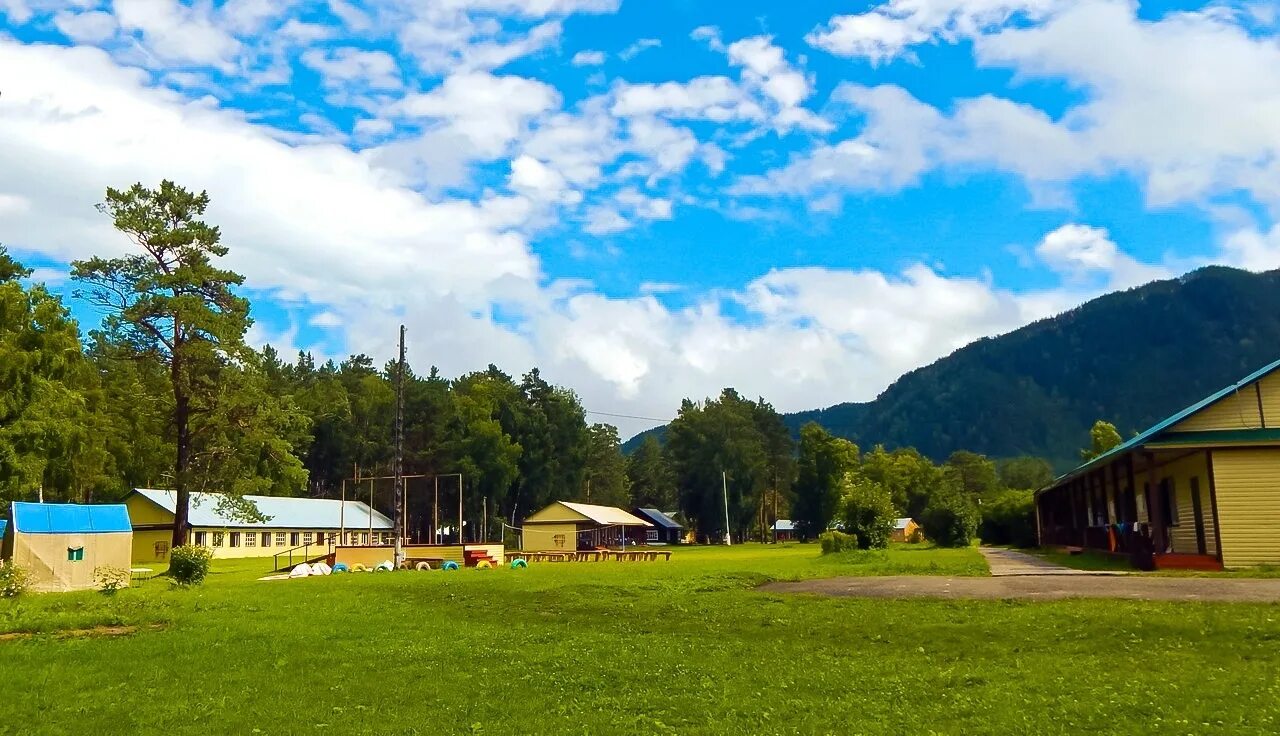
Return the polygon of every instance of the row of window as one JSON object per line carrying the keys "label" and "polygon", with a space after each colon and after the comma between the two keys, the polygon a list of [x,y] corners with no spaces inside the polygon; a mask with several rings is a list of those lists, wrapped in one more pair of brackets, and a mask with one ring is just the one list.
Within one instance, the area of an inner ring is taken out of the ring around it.
{"label": "row of window", "polygon": [[[294,547],[313,544],[338,543],[339,534],[332,532],[286,532],[282,531],[270,532],[216,532],[195,531],[194,536],[194,545],[217,548],[228,547]],[[346,532],[346,538],[342,543],[350,545],[370,545],[371,537],[368,531],[363,532]],[[394,540],[391,532],[373,532],[372,537],[372,544],[392,544]]]}

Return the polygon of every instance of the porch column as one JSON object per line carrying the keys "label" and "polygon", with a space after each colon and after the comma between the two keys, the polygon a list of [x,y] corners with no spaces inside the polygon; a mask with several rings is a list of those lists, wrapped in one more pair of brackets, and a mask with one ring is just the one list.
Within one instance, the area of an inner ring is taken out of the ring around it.
{"label": "porch column", "polygon": [[1148,488],[1147,497],[1148,515],[1151,525],[1153,546],[1156,554],[1161,554],[1165,552],[1167,547],[1166,540],[1167,531],[1163,514],[1163,506],[1160,502],[1160,493],[1156,478],[1156,467],[1155,456],[1153,452],[1148,451],[1143,453],[1147,463],[1147,478]]}

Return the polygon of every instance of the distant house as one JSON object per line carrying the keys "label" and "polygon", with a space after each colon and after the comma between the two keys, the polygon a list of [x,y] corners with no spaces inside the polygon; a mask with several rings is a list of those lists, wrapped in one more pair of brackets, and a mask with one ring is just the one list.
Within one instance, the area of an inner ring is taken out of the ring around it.
{"label": "distant house", "polygon": [[782,519],[775,520],[772,530],[776,536],[777,541],[790,541],[795,539],[795,528],[792,520]]}
{"label": "distant house", "polygon": [[1040,544],[1087,548],[1127,555],[1139,566],[1214,568],[1280,564],[1280,364],[1279,360],[1193,404],[1107,452],[1075,468],[1035,494],[1036,518]]}
{"label": "distant house", "polygon": [[85,505],[12,502],[11,507],[11,522],[4,533],[2,557],[31,574],[30,589],[37,592],[58,592],[96,588],[95,571],[101,568],[115,568],[127,574],[131,566],[132,531],[129,513],[124,505]]}
{"label": "distant house", "polygon": [[646,530],[655,525],[620,508],[572,502],[558,501],[528,517],[522,523],[520,549],[527,551],[572,551],[582,548],[620,545],[631,530]]}
{"label": "distant house", "polygon": [[639,507],[634,510],[634,515],[639,518],[650,522],[653,526],[643,529],[641,541],[648,543],[667,544],[679,544],[682,540],[684,527],[669,515],[654,508],[644,507]]}
{"label": "distant house", "polygon": [[918,523],[913,519],[909,517],[905,517],[896,519],[894,528],[891,534],[891,540],[897,542],[920,542],[923,538],[923,533]]}
{"label": "distant house", "polygon": [[[394,525],[391,519],[359,501],[328,499],[300,498],[249,495],[243,498],[253,502],[266,521],[254,523],[238,519],[223,507],[221,493],[191,493],[188,543],[209,547],[216,558],[264,557],[304,545],[336,543],[356,545],[392,544]],[[138,561],[164,561],[168,557],[176,504],[175,492],[166,490],[137,489],[124,499],[134,523],[133,558]]]}

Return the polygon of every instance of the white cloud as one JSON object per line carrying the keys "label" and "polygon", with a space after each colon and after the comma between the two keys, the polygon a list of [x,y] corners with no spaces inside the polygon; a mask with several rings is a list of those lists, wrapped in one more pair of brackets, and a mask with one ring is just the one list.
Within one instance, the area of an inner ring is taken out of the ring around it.
{"label": "white cloud", "polygon": [[146,51],[160,62],[209,66],[229,71],[233,68],[234,58],[241,48],[240,42],[215,22],[207,5],[185,6],[173,0],[114,0],[115,17],[122,29],[136,34]]}
{"label": "white cloud", "polygon": [[91,11],[81,12],[61,11],[54,15],[54,23],[58,30],[69,38],[77,42],[94,44],[103,42],[111,38],[117,30],[117,24],[115,18],[109,13],[101,11]]}
{"label": "white cloud", "polygon": [[642,38],[631,44],[618,53],[619,58],[625,61],[629,61],[644,51],[649,49],[661,47],[661,40],[653,38]]}
{"label": "white cloud", "polygon": [[983,31],[1000,27],[1014,19],[1035,20],[1064,5],[1064,0],[915,0],[891,0],[863,13],[834,16],[825,26],[815,30],[805,38],[810,44],[839,56],[864,58],[874,65],[889,61],[909,53],[910,47],[937,39],[948,40],[972,36]]}
{"label": "white cloud", "polygon": [[302,53],[301,62],[320,73],[327,87],[342,87],[356,83],[378,90],[395,90],[404,86],[399,67],[392,55],[380,50],[365,50],[349,47],[324,50],[314,48]]}
{"label": "white cloud", "polygon": [[571,63],[575,66],[597,66],[602,65],[605,61],[605,54],[601,51],[585,50],[577,52],[572,58]]}

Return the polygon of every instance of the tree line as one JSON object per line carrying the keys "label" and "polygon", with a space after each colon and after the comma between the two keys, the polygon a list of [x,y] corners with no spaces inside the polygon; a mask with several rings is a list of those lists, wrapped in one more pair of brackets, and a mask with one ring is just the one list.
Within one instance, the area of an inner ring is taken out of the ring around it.
{"label": "tree line", "polygon": [[[360,355],[319,363],[307,351],[286,359],[269,345],[257,350],[244,341],[252,322],[240,275],[217,266],[227,252],[218,229],[202,220],[210,199],[165,180],[158,188],[109,189],[99,209],[135,247],[126,256],[75,261],[71,271],[76,297],[102,313],[101,323],[84,333],[62,300],[42,285],[25,283],[31,272],[0,247],[0,500],[116,501],[138,486],[176,489],[175,544],[179,543],[192,491],[222,492],[238,513],[254,514],[233,500],[248,494],[336,497],[355,477],[388,476],[393,458],[397,366]],[[548,383],[536,368],[516,377],[492,366],[448,379],[434,367],[404,372],[404,474],[419,476],[461,474],[466,519],[500,519],[512,526],[552,501],[567,500],[678,511],[702,540],[766,538],[775,518],[794,518],[801,537],[813,538],[849,513],[851,499],[862,498],[902,516],[941,518],[948,507],[967,524],[973,508],[998,506],[1051,480],[1049,463],[1032,457],[997,461],[960,451],[938,466],[913,449],[862,451],[811,423],[794,440],[780,414],[762,397],[752,401],[727,388],[718,397],[683,402],[661,445],[652,435],[626,456],[614,426],[587,422],[587,412],[573,390]]]}

